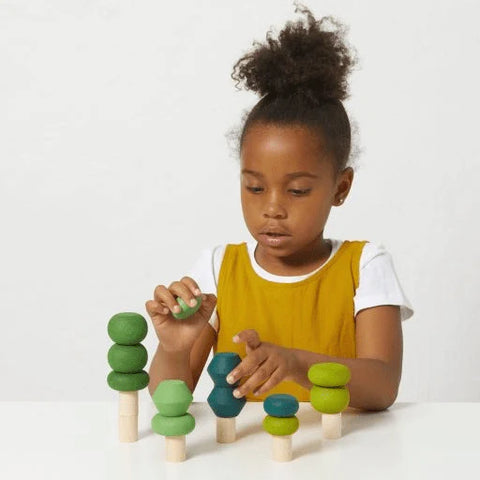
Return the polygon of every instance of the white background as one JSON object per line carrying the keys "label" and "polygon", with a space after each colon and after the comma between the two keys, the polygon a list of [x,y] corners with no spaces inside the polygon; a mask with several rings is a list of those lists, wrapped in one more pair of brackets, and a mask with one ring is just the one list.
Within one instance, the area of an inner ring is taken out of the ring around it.
{"label": "white background", "polygon": [[[244,1],[6,0],[0,1],[0,339],[0,400],[104,400],[116,395],[106,386],[108,338],[105,327],[111,315],[124,310],[146,314],[144,306],[158,284],[167,284],[182,277],[204,247],[251,240],[243,220],[240,204],[238,163],[225,134],[239,126],[242,114],[259,100],[252,92],[237,92],[230,77],[233,64],[272,27],[278,32],[288,20],[297,20],[292,0]],[[478,1],[343,1],[311,0],[305,2],[317,17],[332,14],[350,27],[348,39],[357,49],[360,62],[350,81],[350,97],[344,104],[360,131],[355,143],[362,149],[351,194],[342,208],[333,209],[325,234],[333,238],[368,239],[384,245],[391,252],[400,281],[416,312],[404,325],[404,369],[399,401],[480,401],[478,288],[479,284],[478,212],[479,146],[478,142],[479,66]],[[206,374],[196,392],[196,400],[204,400],[212,385]],[[152,328],[144,343],[152,354],[157,342]]]}

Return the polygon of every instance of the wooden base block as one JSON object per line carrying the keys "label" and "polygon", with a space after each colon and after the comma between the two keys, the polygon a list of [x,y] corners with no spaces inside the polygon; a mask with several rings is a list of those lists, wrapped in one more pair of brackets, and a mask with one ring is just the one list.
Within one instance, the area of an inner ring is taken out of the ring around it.
{"label": "wooden base block", "polygon": [[328,414],[322,413],[322,425],[323,437],[327,439],[337,439],[341,437],[342,433],[342,420],[341,413],[335,414]]}
{"label": "wooden base block", "polygon": [[216,437],[218,443],[233,443],[236,439],[236,421],[235,417],[227,418],[217,417],[216,428]]}
{"label": "wooden base block", "polygon": [[186,456],[186,439],[185,434],[181,436],[169,436],[165,437],[166,449],[166,462],[181,462],[185,460]]}
{"label": "wooden base block", "polygon": [[273,460],[280,462],[284,462],[292,460],[292,436],[288,435],[282,436],[272,435],[272,456]]}
{"label": "wooden base block", "polygon": [[119,429],[119,442],[134,442],[138,440],[138,391],[121,392],[119,394],[119,419],[118,423]]}

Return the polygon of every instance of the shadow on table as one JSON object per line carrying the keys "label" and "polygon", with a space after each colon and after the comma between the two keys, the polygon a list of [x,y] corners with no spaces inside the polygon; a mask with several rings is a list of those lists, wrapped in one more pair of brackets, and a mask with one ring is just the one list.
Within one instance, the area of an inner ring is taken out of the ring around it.
{"label": "shadow on table", "polygon": [[[373,429],[377,426],[394,422],[393,411],[396,411],[414,407],[414,404],[402,403],[392,405],[389,409],[382,411],[367,411],[349,408],[342,413],[342,438],[347,437],[357,432],[369,429]],[[294,455],[295,458],[318,453],[319,450],[324,451],[334,447],[336,442],[341,441],[341,438],[337,440],[326,440],[322,438],[321,423],[321,414],[313,409],[303,409],[299,417],[300,421],[300,428],[311,428],[318,429],[318,437],[313,440],[303,443],[297,442]]]}

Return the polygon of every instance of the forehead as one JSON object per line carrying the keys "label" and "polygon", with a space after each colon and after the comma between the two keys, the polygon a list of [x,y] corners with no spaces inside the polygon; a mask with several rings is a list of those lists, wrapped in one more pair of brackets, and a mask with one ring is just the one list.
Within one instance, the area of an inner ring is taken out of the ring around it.
{"label": "forehead", "polygon": [[324,143],[322,136],[303,126],[282,126],[270,124],[254,124],[248,130],[244,138],[241,151],[241,163],[243,169],[259,170],[263,168],[284,171],[308,170],[317,172],[325,168],[326,159]]}

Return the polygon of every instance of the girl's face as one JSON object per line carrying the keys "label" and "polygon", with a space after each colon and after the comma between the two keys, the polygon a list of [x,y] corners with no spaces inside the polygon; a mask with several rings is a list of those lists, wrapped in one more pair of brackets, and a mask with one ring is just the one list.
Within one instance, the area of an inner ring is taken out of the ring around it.
{"label": "girl's face", "polygon": [[299,269],[314,265],[327,254],[328,247],[323,238],[323,231],[332,206],[341,204],[347,195],[353,179],[353,172],[350,167],[337,175],[331,162],[326,155],[322,139],[306,128],[299,126],[280,126],[272,124],[255,123],[251,126],[245,135],[241,150],[241,199],[243,214],[249,231],[258,243],[256,253],[257,261],[265,268],[269,268],[272,273],[288,275],[299,274]]}

